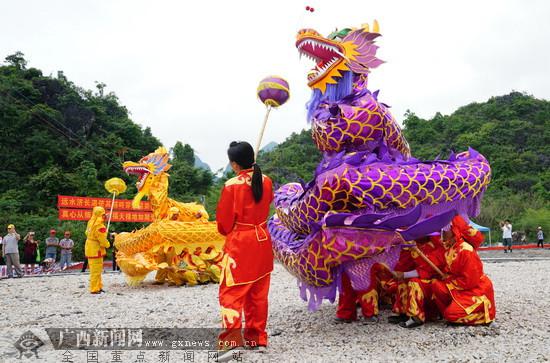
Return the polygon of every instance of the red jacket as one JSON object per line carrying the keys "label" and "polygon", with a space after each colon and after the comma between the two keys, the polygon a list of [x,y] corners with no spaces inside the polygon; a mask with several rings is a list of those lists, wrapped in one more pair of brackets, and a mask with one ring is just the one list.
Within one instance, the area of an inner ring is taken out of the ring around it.
{"label": "red jacket", "polygon": [[[495,319],[496,310],[492,283],[488,276],[484,274],[483,265],[478,255],[473,247],[468,243],[463,241],[459,241],[446,251],[445,255],[447,267],[448,278],[443,281],[447,287],[453,299],[467,314],[471,314],[480,305],[484,305],[483,311],[479,313],[485,322],[489,322]],[[474,315],[469,318],[475,318]]]}
{"label": "red jacket", "polygon": [[[415,251],[409,248],[405,248],[401,252],[398,262],[394,269],[396,271],[406,272],[408,271],[415,270],[418,272],[419,278],[424,279],[438,278],[439,276],[437,272]],[[430,238],[429,242],[417,243],[418,249],[435,265],[442,271],[446,268],[445,249],[438,238]]]}
{"label": "red jacket", "polygon": [[225,254],[222,263],[223,270],[220,284],[224,279],[227,286],[246,284],[258,280],[273,271],[273,254],[270,235],[267,230],[266,221],[269,215],[270,206],[273,199],[273,190],[271,178],[263,175],[263,197],[257,204],[253,197],[251,186],[252,169],[240,171],[239,175],[227,181],[222,191],[216,214],[218,231],[227,238],[224,247]]}
{"label": "red jacket", "polygon": [[[446,268],[445,249],[439,240],[435,239],[431,239],[430,241],[424,243],[418,244],[418,249],[437,267],[442,271]],[[414,260],[416,269],[421,279],[425,279],[440,278],[439,274],[416,252],[412,250],[411,254]]]}

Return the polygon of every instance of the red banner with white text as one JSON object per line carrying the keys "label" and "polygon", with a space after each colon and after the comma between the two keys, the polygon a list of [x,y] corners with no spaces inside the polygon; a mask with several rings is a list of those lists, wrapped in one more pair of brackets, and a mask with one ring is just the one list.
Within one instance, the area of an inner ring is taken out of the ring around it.
{"label": "red banner with white text", "polygon": [[[86,221],[90,219],[93,207],[98,206],[104,207],[107,213],[110,211],[112,200],[111,198],[83,197],[58,195],[58,202],[59,220],[65,220]],[[111,220],[113,222],[152,222],[153,219],[150,202],[144,200],[140,204],[141,209],[132,209],[132,200],[122,199],[115,199],[113,209]]]}
{"label": "red banner with white text", "polygon": [[[111,219],[112,222],[152,222],[153,218],[151,211],[113,211]],[[91,218],[92,210],[90,209],[73,209],[59,208],[59,220],[67,220],[86,221]]]}
{"label": "red banner with white text", "polygon": [[[93,209],[93,207],[98,206],[104,207],[107,210],[111,208],[112,198],[86,197],[68,196],[58,195],[58,207],[82,209]],[[118,210],[128,210],[133,211],[132,204],[132,200],[126,199],[115,199],[113,209]],[[140,211],[151,211],[151,204],[147,201],[142,201],[140,204]]]}

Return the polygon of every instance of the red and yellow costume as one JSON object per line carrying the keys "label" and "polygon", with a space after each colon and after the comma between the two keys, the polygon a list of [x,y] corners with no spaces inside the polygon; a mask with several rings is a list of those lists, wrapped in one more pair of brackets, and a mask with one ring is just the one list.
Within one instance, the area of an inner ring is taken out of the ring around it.
{"label": "red and yellow costume", "polygon": [[[393,278],[386,283],[386,293],[392,296],[392,311],[399,315],[405,315],[407,306],[407,282],[404,280],[400,280]],[[410,248],[405,248],[401,250],[399,259],[393,271],[404,272],[409,271],[414,268],[414,262],[412,258]]]}
{"label": "red and yellow costume", "polygon": [[220,281],[222,267],[223,253],[222,251],[215,248],[215,246],[209,246],[206,250],[206,252],[201,252],[199,257],[205,262],[207,266],[206,270],[208,274],[210,274],[212,280],[216,281]]}
{"label": "red and yellow costume", "polygon": [[[410,317],[414,317],[423,322],[427,319],[436,319],[438,314],[437,308],[432,299],[432,283],[436,278],[440,277],[438,274],[415,249],[409,249],[410,257],[400,267],[401,271],[416,271],[417,277],[411,277],[399,282],[396,297],[396,303],[399,306],[398,313],[405,314]],[[429,241],[417,244],[418,250],[422,253],[437,267],[442,271],[445,267],[445,250],[439,239],[432,237]]]}
{"label": "red and yellow costume", "polygon": [[85,255],[88,260],[90,271],[90,285],[89,289],[91,293],[96,293],[102,290],[103,259],[106,254],[106,250],[110,245],[107,239],[107,230],[104,223],[104,219],[105,211],[103,207],[97,206],[93,208],[92,216],[88,222],[86,232],[87,238],[85,244]]}
{"label": "red and yellow costume", "polygon": [[387,283],[392,277],[387,266],[376,262],[371,269],[371,281],[369,289],[357,291],[353,289],[349,278],[345,272],[342,272],[341,290],[339,296],[336,314],[337,318],[344,320],[357,320],[357,303],[360,306],[362,314],[365,318],[370,318],[378,315],[379,309],[379,298]]}
{"label": "red and yellow costume", "polygon": [[486,324],[491,322],[495,319],[496,311],[493,286],[488,276],[484,274],[483,265],[475,249],[482,243],[483,237],[480,232],[472,228],[459,216],[454,217],[451,228],[455,241],[451,247],[447,249],[445,255],[447,267],[445,272],[449,275],[443,280],[433,282],[433,293],[434,299],[444,318],[449,322],[469,325]]}
{"label": "red and yellow costume", "polygon": [[[242,171],[235,177],[227,181],[222,191],[216,214],[217,223],[219,232],[226,237],[220,282],[219,299],[221,309],[222,325],[225,330],[219,337],[221,348],[229,348],[242,345],[267,346],[267,337],[266,328],[268,312],[268,295],[270,279],[270,274],[273,269],[273,255],[270,235],[267,230],[266,222],[273,197],[272,182],[267,176],[263,176],[263,197],[257,204],[254,200],[251,187],[252,169]],[[244,331],[244,343],[241,332],[243,311],[246,323]]]}

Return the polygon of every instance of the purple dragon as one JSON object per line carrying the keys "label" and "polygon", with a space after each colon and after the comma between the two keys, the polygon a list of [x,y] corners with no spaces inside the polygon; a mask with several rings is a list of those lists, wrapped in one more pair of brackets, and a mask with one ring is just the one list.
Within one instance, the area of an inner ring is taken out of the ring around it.
{"label": "purple dragon", "polygon": [[297,36],[296,45],[300,53],[314,60],[317,66],[308,74],[308,84],[314,92],[307,106],[313,141],[323,153],[323,159],[315,171],[313,180],[306,184],[292,183],[283,186],[275,192],[276,214],[269,222],[275,254],[280,262],[298,279],[302,298],[309,302],[310,309],[316,310],[325,298],[334,303],[342,270],[347,273],[355,290],[364,290],[370,286],[370,267],[377,262],[383,262],[392,267],[396,262],[403,244],[448,226],[453,216],[458,213],[465,217],[477,215],[483,194],[490,180],[490,166],[486,159],[473,149],[452,156],[447,160],[420,161],[411,157],[409,146],[398,125],[385,104],[378,101],[378,91],[372,93],[367,87],[368,72],[382,63],[376,56],[377,47],[373,42],[380,36],[376,20],[371,32],[367,24],[358,29],[345,29],[334,32],[325,38],[312,29],[301,30]]}

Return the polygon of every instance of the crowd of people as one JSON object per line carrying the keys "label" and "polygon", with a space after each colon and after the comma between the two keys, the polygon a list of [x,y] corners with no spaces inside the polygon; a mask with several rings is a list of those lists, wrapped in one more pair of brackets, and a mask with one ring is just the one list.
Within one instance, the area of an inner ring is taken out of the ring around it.
{"label": "crowd of people", "polygon": [[[0,241],[2,245],[2,253],[7,269],[7,278],[20,277],[26,274],[31,275],[35,274],[37,265],[56,263],[59,251],[59,266],[61,270],[65,270],[71,266],[72,260],[72,252],[75,244],[71,237],[71,231],[65,231],[61,241],[57,236],[57,231],[51,228],[49,236],[44,240],[45,252],[44,259],[40,254],[40,240],[36,239],[35,231],[29,231],[22,240],[20,235],[16,230],[16,226],[10,223],[7,227],[7,233]],[[22,241],[23,258],[20,260],[19,247]]]}

